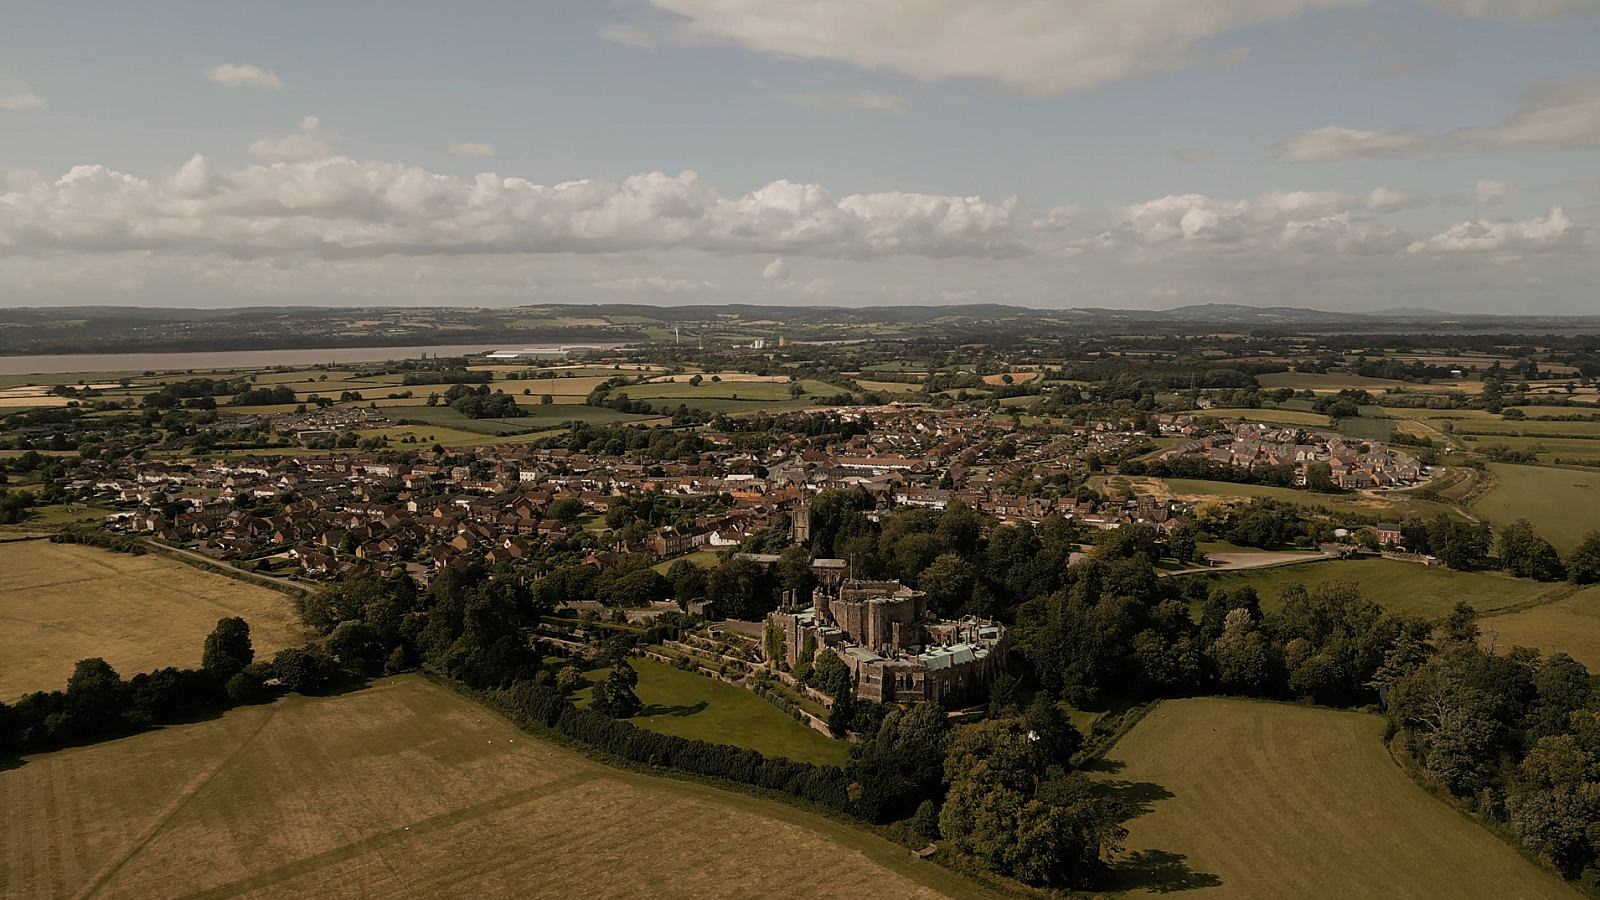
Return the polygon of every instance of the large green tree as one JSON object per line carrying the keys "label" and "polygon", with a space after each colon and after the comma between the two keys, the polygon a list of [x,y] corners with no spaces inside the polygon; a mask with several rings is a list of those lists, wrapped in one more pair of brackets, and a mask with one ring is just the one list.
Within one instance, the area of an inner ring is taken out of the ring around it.
{"label": "large green tree", "polygon": [[1559,580],[1565,576],[1564,566],[1555,548],[1546,540],[1538,535],[1529,520],[1519,519],[1501,531],[1499,539],[1499,554],[1502,567],[1515,576],[1545,581]]}
{"label": "large green tree", "polygon": [[993,719],[961,729],[952,741],[944,765],[949,788],[939,819],[940,831],[960,850],[981,859],[995,871],[1031,884],[1058,887],[1083,887],[1102,871],[1103,854],[1117,850],[1127,833],[1120,823],[1127,813],[1117,803],[1094,789],[1085,777],[1042,759],[1037,743],[1022,718]]}
{"label": "large green tree", "polygon": [[1600,531],[1594,531],[1586,534],[1567,558],[1567,566],[1569,577],[1574,583],[1585,584],[1600,582]]}
{"label": "large green tree", "polygon": [[215,628],[205,639],[201,667],[224,681],[238,673],[253,661],[254,655],[248,623],[241,617],[229,617],[219,620]]}

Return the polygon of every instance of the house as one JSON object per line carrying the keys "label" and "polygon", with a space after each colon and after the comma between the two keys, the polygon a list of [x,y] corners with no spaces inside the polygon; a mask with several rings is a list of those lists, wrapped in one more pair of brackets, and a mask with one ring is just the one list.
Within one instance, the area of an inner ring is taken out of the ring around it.
{"label": "house", "polygon": [[1377,541],[1380,547],[1402,547],[1404,542],[1400,525],[1392,523],[1380,523],[1375,526]]}
{"label": "house", "polygon": [[647,548],[658,558],[664,558],[688,552],[706,543],[706,535],[682,526],[668,526],[656,530],[645,541]]}

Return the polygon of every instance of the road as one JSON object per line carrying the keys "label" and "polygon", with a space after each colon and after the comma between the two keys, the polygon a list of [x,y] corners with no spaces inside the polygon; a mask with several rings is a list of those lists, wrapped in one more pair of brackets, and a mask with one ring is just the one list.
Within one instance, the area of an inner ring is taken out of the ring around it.
{"label": "road", "polygon": [[1158,573],[1164,576],[1224,572],[1288,565],[1311,561],[1334,559],[1336,555],[1322,552],[1297,552],[1222,553],[1212,554],[1207,557],[1217,565],[1195,567]]}
{"label": "road", "polygon": [[201,563],[211,567],[227,570],[246,580],[254,580],[288,588],[298,593],[307,593],[312,589],[303,583],[287,578],[246,571],[230,565],[224,562],[197,552],[169,545],[147,538],[145,543],[159,553],[174,556]]}

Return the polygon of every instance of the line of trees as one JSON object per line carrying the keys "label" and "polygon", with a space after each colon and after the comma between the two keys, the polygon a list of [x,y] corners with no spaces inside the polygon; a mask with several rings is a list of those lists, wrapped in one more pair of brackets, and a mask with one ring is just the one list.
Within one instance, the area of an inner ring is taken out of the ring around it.
{"label": "line of trees", "polygon": [[511,418],[528,416],[528,412],[518,404],[514,396],[501,393],[492,393],[486,384],[480,384],[475,388],[467,383],[456,383],[451,386],[443,397],[449,407],[469,418]]}
{"label": "line of trees", "polygon": [[1600,885],[1600,702],[1586,668],[1562,652],[1541,658],[1537,652],[1518,647],[1505,654],[1482,646],[1475,614],[1462,605],[1449,619],[1432,645],[1409,639],[1391,645],[1376,681],[1388,698],[1387,714],[1395,734],[1432,781],[1486,821],[1503,825],[1530,851],[1568,878],[1578,878],[1589,887]]}
{"label": "line of trees", "polygon": [[632,762],[700,776],[723,779],[759,788],[781,792],[837,810],[847,810],[851,801],[844,773],[838,766],[820,766],[786,759],[765,757],[757,751],[674,736],[643,729],[594,709],[577,709],[559,689],[527,680],[486,696],[489,702],[523,727],[552,730],[566,738]]}
{"label": "line of trees", "polygon": [[[1122,464],[1119,469],[1120,474],[1135,476],[1144,475],[1167,478],[1181,478],[1287,487],[1297,487],[1296,465],[1292,464],[1266,465],[1243,467],[1217,462],[1204,457],[1187,456],[1146,461],[1131,460]],[[1325,493],[1340,493],[1345,492],[1333,482],[1329,465],[1325,463],[1312,463],[1307,466],[1305,487],[1309,490]]]}
{"label": "line of trees", "polygon": [[200,714],[244,704],[264,702],[284,690],[315,694],[336,682],[341,674],[335,660],[319,648],[289,648],[267,661],[256,661],[248,624],[240,617],[222,618],[204,641],[201,666],[194,669],[168,667],[124,679],[101,657],[79,660],[63,690],[29,693],[11,704],[0,703],[0,753],[15,754],[41,751],[138,732],[159,725],[184,721]]}

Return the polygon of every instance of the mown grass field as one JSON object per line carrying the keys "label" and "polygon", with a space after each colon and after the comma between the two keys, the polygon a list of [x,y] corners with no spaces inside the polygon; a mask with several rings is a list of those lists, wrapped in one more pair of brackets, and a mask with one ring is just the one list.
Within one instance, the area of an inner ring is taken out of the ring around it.
{"label": "mown grass field", "polygon": [[1562,585],[1518,579],[1494,572],[1463,572],[1390,559],[1367,558],[1352,560],[1330,560],[1208,576],[1221,584],[1251,586],[1258,592],[1264,609],[1278,609],[1280,591],[1288,584],[1299,583],[1309,586],[1335,580],[1348,580],[1357,583],[1365,596],[1393,611],[1441,619],[1461,599],[1483,613],[1529,602],[1558,588]]}
{"label": "mown grass field", "polygon": [[1570,551],[1586,533],[1600,529],[1600,470],[1587,471],[1547,467],[1492,463],[1489,468],[1497,481],[1496,486],[1472,504],[1472,511],[1498,526],[1504,526],[1524,517],[1534,524],[1537,531],[1564,553]]}
{"label": "mown grass field", "polygon": [[1325,373],[1277,372],[1256,376],[1263,389],[1286,387],[1299,391],[1308,389],[1317,392],[1336,392],[1343,389],[1355,389],[1379,392],[1391,387],[1407,387],[1408,383],[1395,380],[1368,377],[1344,373]]}
{"label": "mown grass field", "polygon": [[211,897],[553,897],[984,896],[978,886],[852,826],[781,804],[694,784],[613,769],[525,734],[493,713],[417,676],[406,676],[333,698],[287,697],[271,705],[236,709],[216,719],[31,758],[0,775],[0,848],[8,896]]}
{"label": "mown grass field", "polygon": [[1371,516],[1388,516],[1398,518],[1416,516],[1430,519],[1442,513],[1459,518],[1461,513],[1446,504],[1414,498],[1405,493],[1391,492],[1375,496],[1356,494],[1324,494],[1290,488],[1192,479],[1116,476],[1102,478],[1098,476],[1090,478],[1091,486],[1107,488],[1114,492],[1130,488],[1136,494],[1151,493],[1161,496],[1172,496],[1204,500],[1208,498],[1232,498],[1242,500],[1265,498],[1301,506],[1326,509],[1331,512]]}
{"label": "mown grass field", "polygon": [[1135,895],[1179,893],[1198,898],[1460,898],[1576,898],[1578,893],[1522,857],[1488,831],[1425,792],[1404,773],[1383,744],[1384,721],[1375,715],[1242,700],[1210,698],[1162,702],[1109,752],[1104,780],[1143,811],[1128,823],[1128,858],[1116,866],[1118,886]]}
{"label": "mown grass field", "polygon": [[220,618],[238,615],[248,620],[258,656],[303,643],[306,637],[287,595],[202,570],[153,554],[133,556],[80,545],[56,544],[37,540],[0,544],[0,699],[10,700],[34,690],[62,690],[76,660],[102,656],[124,677],[166,666],[196,666],[200,661],[203,642]]}
{"label": "mown grass field", "polygon": [[1494,420],[1473,422],[1456,426],[1456,432],[1488,436],[1493,435],[1576,436],[1600,439],[1600,421],[1520,420]]}
{"label": "mown grass field", "polygon": [[664,574],[680,559],[688,561],[702,568],[713,568],[720,562],[721,556],[719,550],[704,548],[679,557],[663,560],[651,566],[652,569]]}
{"label": "mown grass field", "polygon": [[[623,386],[615,389],[614,393],[624,393],[632,399],[651,400],[661,399],[688,402],[697,399],[711,400],[720,399],[750,401],[791,400],[790,385],[787,381],[728,381],[712,382],[708,379],[697,386],[684,382],[655,382]],[[841,388],[817,380],[801,380],[800,385],[807,392],[801,397],[831,396],[842,392]]]}
{"label": "mown grass field", "polygon": [[856,379],[855,382],[864,390],[881,394],[900,394],[923,393],[925,389],[924,385],[913,383],[890,382]]}
{"label": "mown grass field", "polygon": [[1322,430],[1331,430],[1329,418],[1325,415],[1303,410],[1276,408],[1213,408],[1186,411],[1186,415],[1207,416],[1220,419],[1231,418],[1274,424],[1292,425]]}
{"label": "mown grass field", "polygon": [[[385,414],[394,420],[420,422],[465,432],[475,432],[481,435],[505,435],[548,428],[573,420],[594,424],[600,424],[642,420],[647,416],[624,413],[611,409],[580,404],[562,404],[538,405],[535,398],[535,404],[518,405],[529,414],[520,417],[499,419],[472,419],[447,406],[410,406],[386,409]],[[480,437],[479,443],[486,442]]]}
{"label": "mown grass field", "polygon": [[1491,644],[1502,652],[1512,647],[1523,646],[1540,650],[1545,655],[1562,651],[1582,663],[1592,672],[1600,672],[1600,586],[1591,586],[1556,601],[1480,620],[1480,641],[1487,646]]}
{"label": "mown grass field", "polygon": [[[630,720],[636,725],[666,734],[753,749],[770,756],[782,756],[804,762],[841,765],[849,758],[849,744],[826,736],[802,724],[748,690],[641,657],[630,661],[640,676],[636,692],[646,708]],[[578,695],[579,706],[588,704],[590,690],[586,688]]]}
{"label": "mown grass field", "polygon": [[1502,445],[1514,450],[1528,450],[1534,452],[1540,461],[1548,462],[1559,459],[1600,460],[1600,436],[1585,438],[1552,437],[1529,435],[1470,434],[1458,436],[1467,448],[1481,452],[1487,447]]}

